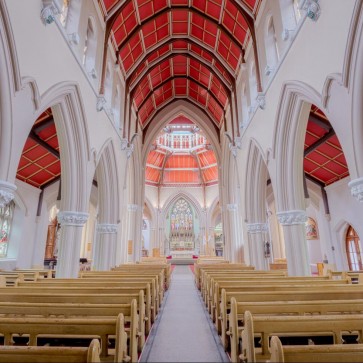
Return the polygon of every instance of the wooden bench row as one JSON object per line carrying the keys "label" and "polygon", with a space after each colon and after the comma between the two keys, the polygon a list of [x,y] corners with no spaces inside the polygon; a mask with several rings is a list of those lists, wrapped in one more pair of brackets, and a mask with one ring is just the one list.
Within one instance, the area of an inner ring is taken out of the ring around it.
{"label": "wooden bench row", "polygon": [[10,344],[13,334],[24,334],[29,337],[29,345],[33,348],[40,337],[76,337],[99,338],[101,342],[100,349],[100,355],[102,359],[109,356],[108,342],[110,338],[115,339],[115,347],[114,362],[128,361],[137,362],[139,353],[142,349],[147,335],[159,309],[165,286],[165,266],[159,268],[150,264],[150,268],[130,269],[117,271],[84,273],[80,279],[46,279],[38,277],[34,282],[23,281],[18,279],[15,287],[6,287],[0,288],[0,333],[4,336],[5,344]]}
{"label": "wooden bench row", "polygon": [[[226,349],[230,348],[232,362],[237,362],[241,358],[245,359],[247,348],[245,312],[251,310],[259,323],[258,332],[254,331],[253,336],[261,336],[262,346],[261,352],[258,352],[258,359],[265,360],[269,359],[268,341],[273,334],[298,335],[302,333],[306,335],[327,334],[320,329],[329,327],[328,323],[320,324],[319,319],[331,320],[331,327],[338,323],[338,330],[333,332],[328,330],[328,334],[335,336],[335,343],[339,343],[337,331],[342,332],[350,327],[361,337],[362,332],[358,329],[363,315],[363,285],[352,285],[349,275],[345,280],[335,281],[328,277],[321,278],[311,277],[289,277],[275,275],[271,272],[243,271],[243,267],[226,269],[222,271],[220,267],[214,268],[202,266],[199,276],[203,297],[221,336],[222,341]],[[268,321],[265,328],[261,328],[261,319]],[[286,327],[286,332],[280,327],[281,331],[274,327],[274,323],[278,326]],[[355,313],[354,318],[345,319],[346,315]],[[242,337],[243,352],[241,351],[239,342]],[[298,325],[295,329],[288,326]],[[313,328],[309,330],[304,324]]]}

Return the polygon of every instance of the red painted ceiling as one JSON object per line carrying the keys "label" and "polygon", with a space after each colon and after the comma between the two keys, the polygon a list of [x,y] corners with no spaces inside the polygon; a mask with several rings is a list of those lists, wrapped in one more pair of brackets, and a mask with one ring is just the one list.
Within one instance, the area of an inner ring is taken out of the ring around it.
{"label": "red painted ceiling", "polygon": [[236,76],[243,61],[243,49],[250,34],[261,0],[98,0],[106,22],[106,28],[110,30],[111,40],[118,58],[133,105],[137,113],[140,124],[145,127],[158,110],[179,97],[187,99],[202,109],[219,128],[223,121],[225,108],[227,107]]}
{"label": "red painted ceiling", "polygon": [[[48,150],[32,137],[28,137],[24,147],[18,167],[17,174],[17,179],[18,179],[34,186],[40,188],[60,177],[61,169],[60,159]],[[57,153],[59,153],[59,148],[56,130],[52,114],[51,109],[48,109],[37,119],[33,127],[32,132],[33,134],[45,143]]]}
{"label": "red painted ceiling", "polygon": [[[154,142],[154,149],[148,154],[146,169],[146,183],[153,186],[164,185],[170,186],[183,184],[192,186],[207,185],[212,185],[218,183],[218,170],[216,158],[213,150],[210,149],[209,144],[201,133],[178,133],[178,131],[185,130],[185,127],[191,129],[196,126],[189,119],[181,115],[169,123],[167,129],[171,130],[171,133],[162,132],[159,139],[160,143]],[[198,135],[192,142],[188,135]],[[170,135],[174,135],[173,142],[170,141]]]}
{"label": "red painted ceiling", "polygon": [[[304,171],[313,178],[326,185],[328,185],[348,176],[349,172],[342,148],[336,135],[333,135],[320,145],[312,152],[305,156],[304,161]],[[312,106],[310,117],[308,122],[305,140],[305,150],[312,145],[317,142],[328,133],[331,126],[327,118],[322,111],[315,106]],[[313,122],[316,118],[319,122]],[[324,124],[319,124],[320,120]],[[322,127],[325,123],[326,127]]]}

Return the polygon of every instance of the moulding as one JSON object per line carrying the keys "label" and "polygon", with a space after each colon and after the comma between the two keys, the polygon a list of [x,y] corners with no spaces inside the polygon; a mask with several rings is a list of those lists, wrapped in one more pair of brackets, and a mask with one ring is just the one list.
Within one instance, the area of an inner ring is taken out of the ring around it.
{"label": "moulding", "polygon": [[363,202],[363,178],[357,178],[359,179],[352,180],[352,181],[348,183],[348,185],[351,190],[351,195],[356,198],[359,202]]}
{"label": "moulding", "polygon": [[17,188],[16,185],[13,184],[6,181],[0,181],[0,208],[3,208],[15,198],[15,194],[14,194]]}
{"label": "moulding", "polygon": [[266,223],[249,223],[251,224],[247,224],[247,232],[251,234],[261,233],[265,233],[268,232],[268,224]]}
{"label": "moulding", "polygon": [[108,224],[104,223],[102,224],[98,224],[96,228],[98,233],[101,234],[114,234],[118,232],[118,225],[116,224]]}
{"label": "moulding", "polygon": [[58,221],[61,225],[62,226],[68,225],[69,226],[77,226],[81,227],[86,223],[89,216],[89,213],[81,212],[67,211],[63,211],[58,213],[57,217]]}
{"label": "moulding", "polygon": [[289,211],[285,211],[276,213],[278,219],[280,224],[284,226],[294,225],[305,224],[305,223],[307,219],[306,211],[304,210],[293,210]]}

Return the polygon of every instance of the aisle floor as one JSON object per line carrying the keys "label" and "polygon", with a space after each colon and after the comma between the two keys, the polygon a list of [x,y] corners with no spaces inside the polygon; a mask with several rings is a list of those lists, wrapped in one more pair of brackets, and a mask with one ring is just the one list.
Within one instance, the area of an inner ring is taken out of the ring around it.
{"label": "aisle floor", "polygon": [[189,267],[185,265],[177,265],[173,271],[170,288],[166,294],[160,313],[152,329],[142,354],[140,358],[140,362],[230,362],[225,352],[222,345],[194,282],[194,277]]}

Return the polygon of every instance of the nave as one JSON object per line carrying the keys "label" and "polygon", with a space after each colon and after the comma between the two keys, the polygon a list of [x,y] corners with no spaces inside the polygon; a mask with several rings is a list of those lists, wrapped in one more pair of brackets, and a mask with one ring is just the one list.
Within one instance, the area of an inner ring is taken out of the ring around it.
{"label": "nave", "polygon": [[125,264],[108,271],[95,271],[81,272],[76,280],[55,278],[45,270],[21,270],[11,273],[1,272],[0,303],[0,362],[77,362],[81,363],[104,362],[249,362],[273,363],[288,362],[361,362],[363,357],[363,277],[361,273],[332,273],[322,276],[289,276],[286,270],[256,270],[253,266],[231,263],[221,258],[208,256],[199,258],[193,265],[172,266],[163,258],[146,258],[138,264]]}
{"label": "nave", "polygon": [[214,326],[211,322],[194,282],[194,277],[189,265],[176,265],[172,273],[171,284],[160,312],[160,315],[151,332],[140,359],[141,362],[230,362],[220,341]]}

